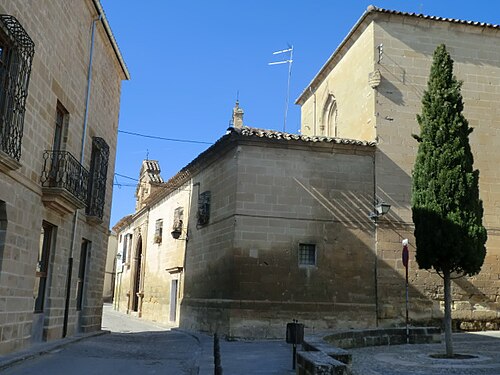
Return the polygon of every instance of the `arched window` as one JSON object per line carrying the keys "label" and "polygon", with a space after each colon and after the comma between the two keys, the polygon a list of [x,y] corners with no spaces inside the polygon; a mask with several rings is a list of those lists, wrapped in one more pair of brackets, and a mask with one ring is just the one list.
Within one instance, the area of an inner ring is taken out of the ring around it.
{"label": "arched window", "polygon": [[327,98],[323,107],[321,124],[320,127],[320,135],[332,137],[337,137],[337,103],[334,95],[330,93]]}

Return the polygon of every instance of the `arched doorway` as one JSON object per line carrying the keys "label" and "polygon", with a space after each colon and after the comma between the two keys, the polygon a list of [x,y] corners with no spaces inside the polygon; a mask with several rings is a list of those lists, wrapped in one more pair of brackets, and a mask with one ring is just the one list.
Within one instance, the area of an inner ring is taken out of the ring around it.
{"label": "arched doorway", "polygon": [[138,312],[139,308],[139,297],[141,281],[141,274],[142,252],[142,238],[140,235],[137,241],[134,262],[135,269],[134,276],[133,288],[132,299],[132,311]]}

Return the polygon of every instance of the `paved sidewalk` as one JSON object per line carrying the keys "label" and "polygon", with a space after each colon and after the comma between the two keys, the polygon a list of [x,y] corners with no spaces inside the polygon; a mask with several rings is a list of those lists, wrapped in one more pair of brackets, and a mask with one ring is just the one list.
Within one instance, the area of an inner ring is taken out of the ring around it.
{"label": "paved sidewalk", "polygon": [[[210,375],[214,374],[213,353],[213,337],[205,334],[189,332],[137,318],[113,310],[112,306],[108,304],[104,306],[103,323],[103,330],[107,330],[37,345],[25,351],[6,356],[0,356],[0,373],[12,364],[27,363],[27,359],[36,359],[41,362],[41,355],[48,354],[44,358],[56,355],[59,349],[84,339],[83,345],[93,358],[99,358],[96,343],[107,346],[102,346],[102,355],[111,348],[108,344],[116,337],[120,340],[116,345],[133,346],[137,347],[141,337],[148,342],[155,336],[153,341],[158,343],[153,351],[158,350],[158,359],[146,365],[151,366],[167,361],[172,361],[169,370],[175,371],[175,365],[179,362],[182,366],[176,374],[185,373],[197,375]],[[500,331],[454,334],[455,353],[476,355],[476,358],[467,360],[446,360],[429,358],[429,354],[444,352],[444,344],[435,344],[384,346],[352,349],[353,361],[353,375],[427,375],[442,374],[465,375],[500,375]],[[231,375],[290,375],[296,373],[292,370],[291,355],[291,346],[280,340],[227,341],[220,339],[221,361],[224,374]],[[76,344],[75,348],[69,347],[63,351],[71,354],[82,345]],[[110,332],[115,334],[101,338],[94,337]],[[59,374],[52,370],[51,374]],[[131,355],[130,360],[136,358]]]}
{"label": "paved sidewalk", "polygon": [[72,343],[78,342],[82,340],[110,333],[107,331],[99,331],[87,334],[83,334],[63,339],[50,342],[45,342],[33,345],[28,349],[16,352],[8,355],[0,356],[0,372],[19,363],[30,360],[55,351]]}
{"label": "paved sidewalk", "polygon": [[[163,331],[169,337],[173,338],[174,351],[179,351],[179,357],[189,356],[192,360],[184,361],[183,370],[195,375],[213,375],[214,371],[213,348],[213,337],[207,334],[190,332],[138,318],[113,310],[112,304],[105,304],[101,331],[38,344],[33,346],[27,350],[6,356],[0,356],[0,372],[16,374],[25,372],[27,374],[36,373],[37,363],[44,363],[45,369],[54,375],[62,373],[49,366],[62,366],[69,361],[77,362],[74,351],[85,351],[91,354],[93,361],[97,361],[102,365],[98,350],[105,354],[109,349],[117,351],[120,347],[132,346],[122,334],[130,334],[130,340],[135,340],[134,335],[143,335],[147,339],[148,335],[157,335],[155,341],[160,339]],[[231,375],[247,375],[251,374],[262,375],[288,375],[296,373],[292,370],[292,356],[291,347],[281,340],[227,341],[221,338],[220,342],[221,354],[221,362],[224,374]],[[113,341],[113,337],[123,337],[119,343],[114,344],[114,348],[100,346]],[[110,333],[114,334],[105,337],[96,341],[94,337]],[[50,364],[50,358],[56,356],[59,364]],[[78,370],[85,372],[85,363],[80,363]],[[162,343],[157,350],[168,350],[169,344],[165,348]],[[175,373],[175,362],[173,360],[171,370]],[[69,345],[85,339],[83,343],[69,346]],[[113,366],[118,368],[118,363]]]}
{"label": "paved sidewalk", "polygon": [[473,333],[458,333],[453,335],[454,352],[461,354],[471,354],[477,358],[464,360],[432,359],[428,354],[441,354],[445,352],[444,343],[438,344],[431,344],[384,346],[350,349],[353,357],[353,375],[426,375],[443,374],[466,375],[500,375],[500,331],[489,331]]}
{"label": "paved sidewalk", "polygon": [[[248,375],[252,374],[261,375],[285,375],[296,374],[292,369],[292,351],[291,346],[282,341],[272,340],[257,340],[227,341],[220,339],[221,357],[221,364],[224,374],[231,375]],[[202,354],[199,365],[200,370],[199,375],[214,375],[213,354],[213,338],[205,335],[197,335],[201,338],[202,350]]]}

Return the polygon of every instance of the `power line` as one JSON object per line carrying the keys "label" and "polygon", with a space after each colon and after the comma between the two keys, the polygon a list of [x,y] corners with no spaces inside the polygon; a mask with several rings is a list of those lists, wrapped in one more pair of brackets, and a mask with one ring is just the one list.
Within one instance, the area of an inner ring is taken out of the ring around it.
{"label": "power line", "polygon": [[198,141],[194,140],[190,140],[176,139],[163,137],[150,135],[143,134],[132,132],[122,130],[118,130],[119,133],[121,133],[135,136],[153,139],[168,141],[177,142],[187,143],[204,144],[211,145],[214,143],[210,142]]}
{"label": "power line", "polygon": [[136,181],[138,181],[138,179],[127,176],[122,174],[116,173],[115,172],[115,176],[117,176],[131,180]]}

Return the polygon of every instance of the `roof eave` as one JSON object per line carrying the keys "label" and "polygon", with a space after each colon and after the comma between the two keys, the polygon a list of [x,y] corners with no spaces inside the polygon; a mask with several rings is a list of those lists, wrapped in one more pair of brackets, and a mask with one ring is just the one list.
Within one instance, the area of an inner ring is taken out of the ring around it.
{"label": "roof eave", "polygon": [[126,80],[130,80],[130,74],[124,60],[112,31],[102,6],[99,0],[92,0],[97,12],[101,17],[102,23],[116,56],[124,75]]}
{"label": "roof eave", "polygon": [[370,14],[377,10],[377,8],[371,5],[370,5],[349,32],[327,61],[322,67],[306,88],[302,92],[298,98],[296,99],[295,104],[302,105],[307,99],[310,95],[310,91],[314,90],[319,86],[319,82],[324,71],[328,68],[330,64],[336,56],[343,48],[351,38],[356,31],[366,19],[368,16]]}

